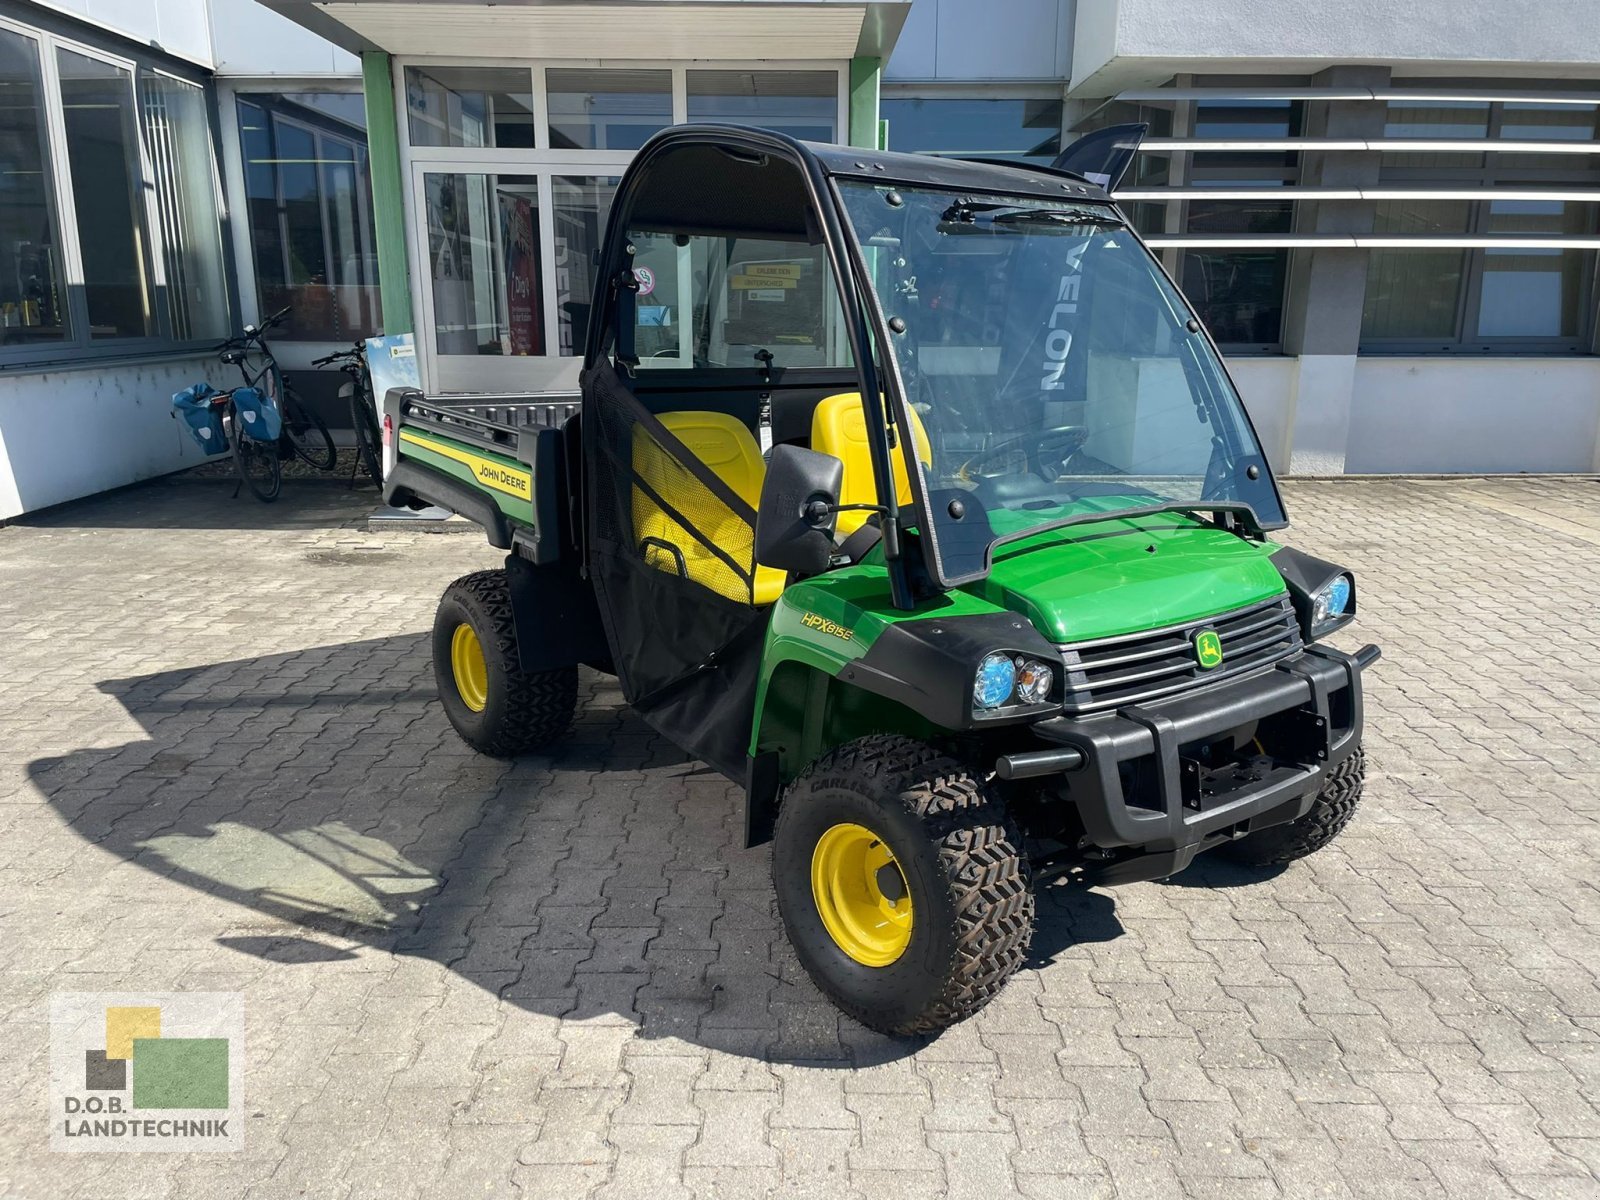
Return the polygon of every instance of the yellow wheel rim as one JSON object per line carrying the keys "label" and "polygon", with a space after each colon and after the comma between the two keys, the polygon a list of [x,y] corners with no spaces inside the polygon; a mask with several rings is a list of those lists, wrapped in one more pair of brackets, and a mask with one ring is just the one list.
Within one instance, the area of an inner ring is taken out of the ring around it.
{"label": "yellow wheel rim", "polygon": [[470,625],[464,623],[457,626],[452,636],[451,649],[452,676],[463,703],[474,712],[482,712],[487,705],[488,691],[488,676],[486,660],[478,637]]}
{"label": "yellow wheel rim", "polygon": [[824,831],[814,847],[811,872],[813,897],[826,932],[840,949],[854,961],[870,967],[886,967],[900,958],[910,941],[913,924],[913,904],[903,871],[886,844],[868,828],[854,823],[839,823]]}

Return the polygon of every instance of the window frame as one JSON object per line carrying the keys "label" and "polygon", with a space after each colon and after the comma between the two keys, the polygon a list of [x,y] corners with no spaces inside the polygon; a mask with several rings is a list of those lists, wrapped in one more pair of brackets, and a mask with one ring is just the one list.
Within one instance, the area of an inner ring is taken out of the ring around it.
{"label": "window frame", "polygon": [[[687,75],[690,70],[708,69],[764,73],[829,72],[837,81],[836,131],[842,139],[849,127],[849,60],[740,60],[718,61],[599,59],[465,58],[457,56],[395,56],[392,66],[401,176],[407,199],[406,245],[421,387],[430,394],[519,393],[534,391],[576,392],[583,348],[568,356],[559,354],[559,318],[556,310],[554,176],[622,176],[638,150],[554,149],[551,145],[547,70],[670,70],[672,82],[671,127],[687,123]],[[442,356],[435,352],[434,308],[427,248],[426,173],[477,173],[531,177],[538,179],[537,229],[540,242],[544,345],[557,352],[539,356]],[[535,143],[532,148],[418,146],[411,143],[405,78],[407,68],[458,67],[513,67],[528,72],[532,85]]]}
{"label": "window frame", "polygon": [[[200,88],[204,96],[212,186],[221,219],[227,220],[227,197],[218,168],[216,89],[205,73],[162,55],[128,51],[121,42],[97,44],[78,33],[62,33],[44,12],[36,23],[0,11],[0,28],[31,41],[37,50],[48,162],[47,181],[53,232],[58,238],[67,328],[63,339],[0,348],[0,373],[129,358],[184,356],[211,349],[217,343],[210,337],[180,339],[173,337],[165,260],[155,199],[158,185],[150,155],[140,82],[144,73],[157,73]],[[90,336],[82,251],[62,96],[58,54],[64,50],[126,71],[132,108],[139,231],[149,254],[146,273],[153,332],[142,336],[94,339]],[[225,236],[219,238],[229,321],[237,310],[239,296]]]}

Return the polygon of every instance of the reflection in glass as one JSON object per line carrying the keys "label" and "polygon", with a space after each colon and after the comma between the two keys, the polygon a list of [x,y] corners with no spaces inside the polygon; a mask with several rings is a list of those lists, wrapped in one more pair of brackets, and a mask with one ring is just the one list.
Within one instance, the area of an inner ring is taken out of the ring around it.
{"label": "reflection in glass", "polygon": [[659,70],[551,69],[546,72],[550,146],[555,149],[631,150],[639,148],[649,136],[672,124],[671,71]]}
{"label": "reflection in glass", "polygon": [[0,28],[0,160],[5,166],[0,172],[0,347],[61,339],[67,331],[43,111],[37,45],[30,39]]}
{"label": "reflection in glass", "polygon": [[150,255],[144,223],[132,79],[128,70],[62,48],[58,53],[61,93],[90,332],[92,338],[151,337],[156,331],[149,281]]}
{"label": "reflection in glass", "polygon": [[881,114],[888,124],[891,149],[944,156],[1001,158],[1047,165],[1060,153],[1063,104],[1059,99],[887,98],[881,102]]}
{"label": "reflection in glass", "polygon": [[1417,250],[1375,249],[1370,254],[1363,311],[1362,338],[1367,339],[1451,340],[1456,337],[1466,254],[1460,249]]}
{"label": "reflection in glass", "polygon": [[1183,254],[1181,280],[1184,293],[1202,317],[1213,338],[1221,345],[1272,346],[1281,340],[1284,289],[1288,270],[1288,252],[1264,248],[1239,251],[1188,250]]}
{"label": "reflection in glass", "polygon": [[527,356],[544,354],[543,302],[537,207],[538,183],[535,177],[455,173],[430,173],[424,176],[425,213],[435,346],[439,355]]}
{"label": "reflection in glass", "polygon": [[734,122],[779,130],[802,140],[833,142],[838,141],[838,73],[830,71],[759,71],[691,70],[687,72],[687,115],[689,121]]}
{"label": "reflection in glass", "polygon": [[[1478,311],[1478,335],[1485,338],[1564,338],[1578,336],[1584,282],[1593,272],[1593,252],[1521,247],[1485,250]],[[1488,231],[1492,234],[1542,234],[1546,236],[1581,235],[1593,231],[1592,206],[1545,201],[1497,200],[1488,203]]]}
{"label": "reflection in glass", "polygon": [[[596,289],[597,270],[594,252],[598,250],[618,181],[615,177],[556,176],[552,180],[552,198],[554,221],[554,258],[559,355],[568,356],[582,355]],[[648,304],[655,288],[651,277],[651,290],[639,302]]]}
{"label": "reflection in glass", "polygon": [[531,148],[535,145],[531,70],[523,68],[437,66],[426,68],[407,67],[405,75],[411,145],[419,146]]}
{"label": "reflection in glass", "polygon": [[166,297],[171,335],[178,340],[225,337],[231,329],[205,96],[201,87],[144,69],[139,77],[146,143],[155,178],[154,197],[166,279]]}
{"label": "reflection in glass", "polygon": [[377,333],[382,319],[372,218],[363,100],[358,93],[289,93],[240,96],[238,109],[249,224],[261,316],[290,307],[289,321],[276,335],[291,340],[350,341]]}

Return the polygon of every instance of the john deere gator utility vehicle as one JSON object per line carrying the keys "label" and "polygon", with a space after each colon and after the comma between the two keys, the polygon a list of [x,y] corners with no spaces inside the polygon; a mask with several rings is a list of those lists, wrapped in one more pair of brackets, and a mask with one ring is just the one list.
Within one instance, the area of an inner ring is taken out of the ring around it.
{"label": "john deere gator utility vehicle", "polygon": [[572,721],[579,664],[616,674],[626,699],[653,728],[743,786],[748,844],[770,842],[776,898],[793,947],[820,989],[864,1025],[895,1034],[935,1031],[980,1009],[1026,959],[1037,884],[1063,875],[1105,885],[1171,876],[1209,849],[1253,863],[1279,863],[1318,851],[1349,821],[1363,786],[1361,673],[1379,651],[1341,652],[1322,641],[1356,613],[1352,573],[1268,539],[1286,521],[1278,490],[1237,393],[1200,321],[1099,185],[1063,171],[820,146],[749,128],[683,126],[658,134],[638,154],[615,193],[588,323],[580,406],[543,424],[514,406],[462,409],[397,391],[387,402],[398,458],[385,486],[392,503],[440,503],[482,523],[506,567],[457,580],[438,607],[433,646],[442,704],[462,737],[488,754],[511,754],[559,739]]}

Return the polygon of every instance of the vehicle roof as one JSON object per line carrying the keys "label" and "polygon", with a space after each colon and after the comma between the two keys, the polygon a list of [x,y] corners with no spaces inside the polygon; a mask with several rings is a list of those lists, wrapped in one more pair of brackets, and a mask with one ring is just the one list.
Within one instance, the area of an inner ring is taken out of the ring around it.
{"label": "vehicle roof", "polygon": [[869,149],[802,141],[798,145],[830,175],[985,192],[1016,193],[1110,203],[1112,198],[1101,187],[1076,175],[1026,163],[1009,163]]}

